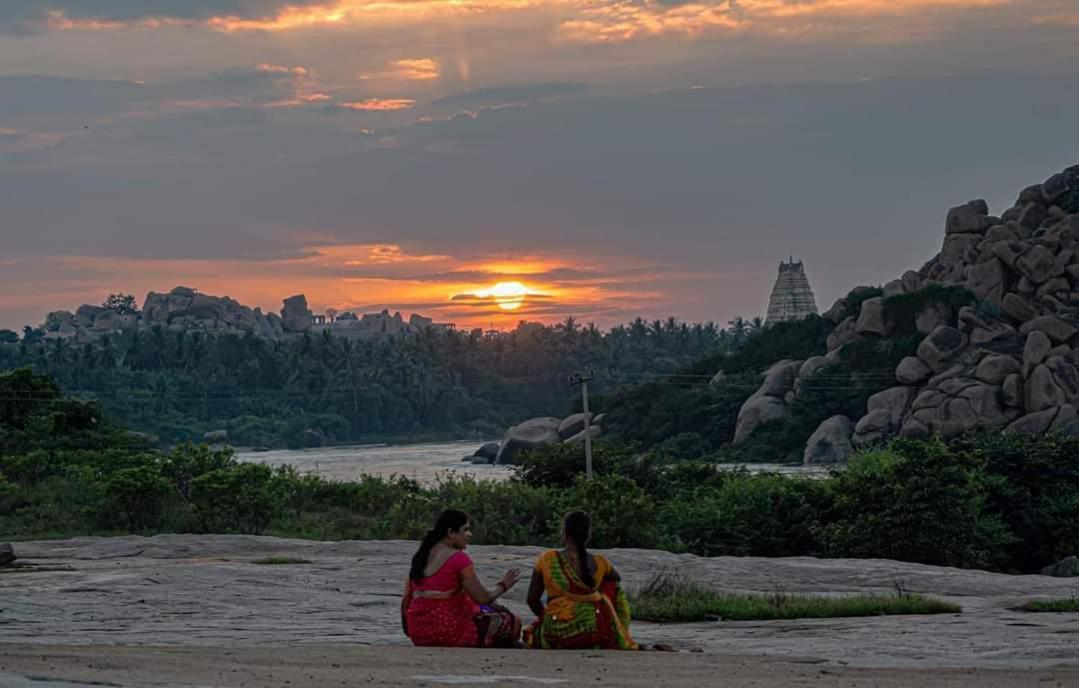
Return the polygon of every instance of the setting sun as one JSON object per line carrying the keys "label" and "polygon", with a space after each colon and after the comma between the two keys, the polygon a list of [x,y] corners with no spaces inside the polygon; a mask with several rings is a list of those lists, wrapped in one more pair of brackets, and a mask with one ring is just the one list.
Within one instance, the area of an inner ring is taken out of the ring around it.
{"label": "setting sun", "polygon": [[529,291],[521,282],[513,281],[511,282],[500,282],[490,289],[477,291],[476,296],[483,298],[492,298],[501,310],[511,311],[518,309],[524,302]]}

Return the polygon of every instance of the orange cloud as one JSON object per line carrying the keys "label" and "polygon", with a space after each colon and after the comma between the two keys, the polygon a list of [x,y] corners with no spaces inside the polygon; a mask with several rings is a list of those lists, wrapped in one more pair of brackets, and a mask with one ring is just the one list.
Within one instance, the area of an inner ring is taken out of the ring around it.
{"label": "orange cloud", "polygon": [[[411,252],[396,244],[359,244],[309,247],[293,257],[262,261],[227,259],[139,259],[88,257],[53,257],[24,259],[5,266],[5,272],[27,288],[18,298],[0,296],[0,321],[10,328],[12,313],[36,313],[31,317],[38,323],[50,310],[73,310],[82,303],[97,303],[116,290],[136,294],[140,302],[146,291],[165,291],[179,284],[194,287],[205,293],[231,296],[246,305],[277,312],[284,297],[304,292],[315,311],[331,308],[369,313],[384,308],[419,313],[465,327],[513,327],[521,318],[552,323],[570,314],[594,317],[610,310],[649,306],[661,295],[640,286],[653,278],[635,272],[632,277],[587,278],[590,268],[551,257],[522,258],[507,262],[497,259],[470,261],[435,253]],[[476,269],[476,265],[501,266],[516,273],[490,273]],[[573,270],[574,276],[548,272],[552,265]]]}
{"label": "orange cloud", "polygon": [[362,101],[341,103],[339,107],[360,111],[392,111],[408,109],[414,107],[415,100],[402,98],[394,99],[369,98]]}
{"label": "orange cloud", "polygon": [[391,62],[387,70],[379,72],[361,74],[360,79],[365,80],[376,80],[380,79],[393,80],[428,80],[437,79],[440,74],[439,63],[434,60],[426,58],[419,59],[402,59]]}

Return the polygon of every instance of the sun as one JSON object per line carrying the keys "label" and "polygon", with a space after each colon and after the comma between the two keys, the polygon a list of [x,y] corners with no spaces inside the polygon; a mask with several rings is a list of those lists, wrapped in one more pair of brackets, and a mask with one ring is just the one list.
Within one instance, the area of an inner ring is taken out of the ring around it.
{"label": "sun", "polygon": [[482,298],[492,298],[501,310],[508,311],[516,310],[522,306],[529,291],[522,283],[515,281],[510,282],[499,282],[490,288],[476,292],[476,295]]}

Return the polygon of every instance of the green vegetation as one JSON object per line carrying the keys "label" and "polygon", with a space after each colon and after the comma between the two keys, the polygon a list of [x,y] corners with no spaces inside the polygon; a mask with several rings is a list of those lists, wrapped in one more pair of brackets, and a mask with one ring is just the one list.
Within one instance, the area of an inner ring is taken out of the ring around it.
{"label": "green vegetation", "polygon": [[[901,440],[855,456],[846,468],[820,479],[719,469],[715,463],[679,461],[609,441],[595,443],[593,481],[582,479],[580,447],[559,445],[524,453],[511,481],[498,483],[451,477],[428,487],[407,479],[365,477],[353,482],[332,482],[291,469],[239,463],[231,451],[184,443],[167,453],[146,449],[89,403],[61,398],[50,381],[25,371],[0,374],[0,532],[13,539],[163,532],[257,533],[326,540],[419,538],[441,510],[452,505],[473,515],[476,544],[556,545],[562,513],[576,507],[592,512],[595,547],[654,547],[703,555],[873,557],[1014,572],[1034,572],[1079,550],[1079,439],[1052,436],[1034,438],[996,433],[976,434],[955,442]],[[37,390],[20,398],[16,390]]]}
{"label": "green vegetation", "polygon": [[261,559],[255,560],[251,563],[258,565],[300,565],[311,564],[312,562],[303,558],[280,556],[272,556]]}
{"label": "green vegetation", "polygon": [[962,612],[959,606],[919,595],[900,591],[892,595],[826,596],[777,593],[768,595],[735,595],[719,593],[675,573],[664,571],[654,576],[637,592],[629,597],[633,619],[655,622],[696,622],[712,620],[738,621],[924,614],[956,614]]}
{"label": "green vegetation", "polygon": [[1033,600],[1026,603],[1022,606],[1023,610],[1030,612],[1061,613],[1079,613],[1079,596],[1074,597],[1055,599],[1037,600]]}
{"label": "green vegetation", "polygon": [[[50,375],[69,395],[98,401],[102,409],[128,428],[150,434],[164,445],[201,440],[205,432],[227,430],[230,443],[238,446],[299,447],[328,443],[480,437],[489,438],[527,417],[569,414],[575,394],[563,381],[568,372],[592,367],[598,375],[592,389],[597,393],[640,382],[647,375],[672,373],[715,351],[731,351],[749,329],[743,322],[738,336],[711,323],[690,325],[671,318],[649,323],[639,319],[606,332],[570,319],[554,327],[530,325],[493,338],[480,332],[428,331],[412,336],[353,340],[326,333],[282,340],[195,331],[174,332],[160,327],[105,336],[95,343],[77,345],[62,339],[45,339],[42,329],[26,328],[22,340],[0,331],[0,370],[30,366],[37,373]],[[135,307],[130,296],[113,295],[105,305],[120,313],[130,313]]]}

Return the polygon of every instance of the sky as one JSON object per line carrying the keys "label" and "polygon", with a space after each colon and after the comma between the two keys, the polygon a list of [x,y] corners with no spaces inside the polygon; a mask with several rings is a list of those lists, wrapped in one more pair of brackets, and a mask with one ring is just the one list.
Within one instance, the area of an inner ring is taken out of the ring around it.
{"label": "sky", "polygon": [[605,327],[639,317],[706,321],[763,315],[780,260],[802,259],[821,310],[858,284],[880,284],[922,264],[939,250],[947,208],[981,197],[999,214],[1022,189],[1079,160],[1079,5],[1073,0],[192,0],[3,0],[0,4],[0,329],[41,323],[48,311],[101,302],[111,292],[144,294],[183,285],[276,312],[284,297],[303,292],[314,310],[417,312],[463,326],[512,327],[519,320],[557,321],[569,316]]}

